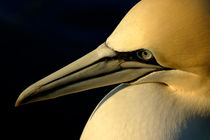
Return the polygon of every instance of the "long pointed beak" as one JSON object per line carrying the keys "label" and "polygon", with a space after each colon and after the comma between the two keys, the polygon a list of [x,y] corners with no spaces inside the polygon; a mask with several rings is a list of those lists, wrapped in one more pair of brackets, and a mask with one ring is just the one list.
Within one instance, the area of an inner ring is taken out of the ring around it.
{"label": "long pointed beak", "polygon": [[30,86],[25,90],[21,93],[16,102],[15,107],[23,104],[50,99],[57,98],[57,97],[79,92],[95,88],[126,82],[132,81],[146,74],[161,68],[160,66],[146,64],[133,61],[126,61],[121,58],[116,57],[118,53],[106,46],[106,44],[104,43],[94,50],[81,58],[61,69],[44,78]]}

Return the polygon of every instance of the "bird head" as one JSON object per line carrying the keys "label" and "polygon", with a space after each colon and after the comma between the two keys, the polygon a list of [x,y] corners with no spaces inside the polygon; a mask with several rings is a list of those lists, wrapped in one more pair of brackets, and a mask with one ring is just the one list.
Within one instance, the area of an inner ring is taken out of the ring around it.
{"label": "bird head", "polygon": [[188,98],[195,97],[195,102],[202,101],[208,103],[210,99],[210,49],[210,19],[209,15],[210,11],[210,2],[207,0],[142,0],[133,7],[126,15],[114,31],[103,44],[98,47],[93,51],[81,58],[35,83],[22,92],[16,101],[16,106],[23,104],[50,99],[69,94],[104,86],[121,83],[125,83],[129,86],[137,84],[155,83],[163,85],[181,96]]}
{"label": "bird head", "polygon": [[107,45],[117,51],[124,52],[137,50],[143,48],[150,50],[161,65],[172,68],[202,74],[210,75],[210,63],[208,63],[210,56],[210,40],[209,38],[210,34],[209,23],[210,25],[209,8],[209,4],[210,4],[208,0],[180,0],[176,1],[170,0],[142,0],[130,10],[112,34],[107,40]]}

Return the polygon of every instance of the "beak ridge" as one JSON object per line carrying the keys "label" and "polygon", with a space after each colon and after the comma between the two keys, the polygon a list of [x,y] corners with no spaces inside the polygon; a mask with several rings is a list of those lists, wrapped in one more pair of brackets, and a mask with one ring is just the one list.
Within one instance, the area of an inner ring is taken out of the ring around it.
{"label": "beak ridge", "polygon": [[22,92],[18,98],[15,105],[16,106],[33,102],[39,101],[56,98],[62,96],[69,94],[76,93],[82,91],[109,85],[117,84],[134,80],[145,74],[160,68],[159,66],[140,63],[134,62],[127,62],[113,58],[118,54],[115,51],[108,47],[104,43],[93,51],[72,63],[57,71],[35,83]]}

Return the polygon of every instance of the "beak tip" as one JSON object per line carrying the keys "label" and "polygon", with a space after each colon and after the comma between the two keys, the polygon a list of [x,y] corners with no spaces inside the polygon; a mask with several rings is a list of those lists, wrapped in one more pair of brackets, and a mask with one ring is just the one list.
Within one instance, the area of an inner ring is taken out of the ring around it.
{"label": "beak tip", "polygon": [[34,88],[33,84],[32,86],[30,86],[23,91],[19,96],[16,101],[14,106],[17,107],[21,106],[22,105],[27,104],[31,102],[32,98],[31,98],[33,94],[34,94],[37,89],[38,88]]}
{"label": "beak tip", "polygon": [[15,107],[19,107],[19,106],[23,105],[22,100],[21,98],[20,100],[20,96],[19,96],[15,103]]}
{"label": "beak tip", "polygon": [[15,107],[19,107],[20,106],[28,103],[28,97],[30,97],[31,93],[30,95],[30,91],[29,93],[27,88],[26,90],[21,93],[17,99],[15,103]]}
{"label": "beak tip", "polygon": [[17,101],[14,106],[17,107],[21,106],[20,105]]}

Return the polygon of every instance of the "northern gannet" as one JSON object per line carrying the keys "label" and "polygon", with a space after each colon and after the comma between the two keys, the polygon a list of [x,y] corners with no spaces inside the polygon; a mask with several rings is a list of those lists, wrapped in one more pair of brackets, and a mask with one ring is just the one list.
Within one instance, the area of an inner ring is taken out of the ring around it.
{"label": "northern gannet", "polygon": [[83,57],[41,80],[27,88],[17,99],[16,106],[33,102],[45,100],[90,89],[115,84],[122,83],[105,96],[93,112],[88,121],[81,136],[81,140],[184,140],[191,140],[195,139],[204,140],[210,139],[210,99],[210,0],[142,0],[131,9],[113,32],[104,43],[94,50]]}

